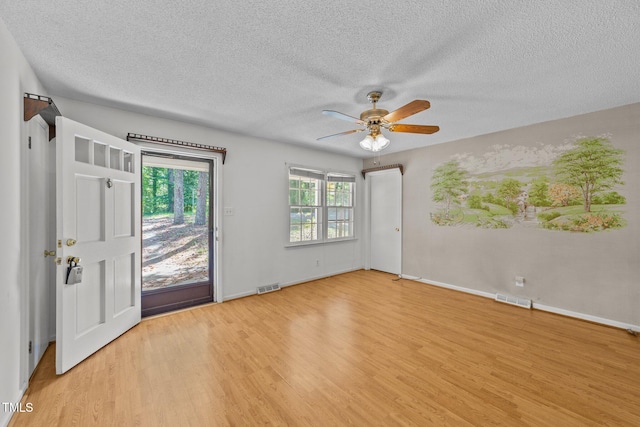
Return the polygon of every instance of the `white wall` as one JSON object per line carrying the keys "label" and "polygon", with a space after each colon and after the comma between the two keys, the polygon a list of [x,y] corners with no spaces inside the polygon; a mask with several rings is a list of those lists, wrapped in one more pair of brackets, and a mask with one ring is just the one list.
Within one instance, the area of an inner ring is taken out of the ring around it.
{"label": "white wall", "polygon": [[[0,234],[3,240],[3,249],[0,258],[0,323],[2,330],[0,337],[0,402],[18,402],[26,387],[25,374],[27,366],[21,366],[21,359],[26,361],[27,345],[24,338],[26,331],[20,331],[25,324],[26,314],[20,298],[26,290],[21,279],[21,260],[27,259],[27,255],[21,241],[21,229],[24,225],[20,209],[21,169],[20,145],[26,143],[26,126],[23,120],[23,92],[47,95],[0,18],[0,50],[2,59],[0,63],[0,141],[2,152],[0,159],[0,198],[4,201],[0,214]],[[3,404],[0,408],[0,425],[7,425],[12,413],[5,412]]]}
{"label": "white wall", "polygon": [[[129,132],[224,147],[228,150],[226,162],[222,167],[223,179],[222,199],[223,206],[234,208],[234,216],[222,216],[222,283],[224,299],[253,294],[258,286],[276,283],[283,285],[297,283],[363,267],[362,240],[289,248],[285,247],[288,234],[288,200],[286,163],[351,172],[358,176],[358,189],[364,188],[360,173],[362,160],[276,142],[232,134],[204,127],[53,96],[56,104],[64,116],[122,138]],[[357,235],[362,236],[363,209],[359,209],[358,214],[359,225]],[[358,206],[363,207],[363,191],[358,191]]]}

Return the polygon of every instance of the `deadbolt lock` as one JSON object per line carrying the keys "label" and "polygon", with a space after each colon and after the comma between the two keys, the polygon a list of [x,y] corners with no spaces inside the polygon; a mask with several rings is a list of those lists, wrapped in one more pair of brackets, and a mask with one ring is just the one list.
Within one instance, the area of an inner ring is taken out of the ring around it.
{"label": "deadbolt lock", "polygon": [[81,261],[79,257],[68,256],[66,260],[67,260],[67,264],[75,263],[76,264],[80,263],[80,261]]}
{"label": "deadbolt lock", "polygon": [[66,245],[68,246],[72,246],[76,244],[77,243],[76,240],[72,239],[67,239],[66,241]]}

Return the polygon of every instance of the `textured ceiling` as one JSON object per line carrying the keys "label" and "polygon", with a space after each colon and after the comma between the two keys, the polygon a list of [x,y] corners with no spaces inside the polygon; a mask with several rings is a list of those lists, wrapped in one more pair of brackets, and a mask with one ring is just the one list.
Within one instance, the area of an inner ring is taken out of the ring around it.
{"label": "textured ceiling", "polygon": [[358,126],[320,114],[322,109],[334,109],[353,116],[370,107],[365,95],[374,88],[384,92],[378,107],[391,111],[417,98],[430,100],[432,108],[406,119],[401,123],[440,125],[441,131],[432,135],[386,134],[392,143],[385,153],[410,149],[640,101],[640,2],[635,0],[473,1],[426,0],[387,2],[328,0],[314,2],[297,0],[253,1],[187,0],[183,1],[123,0],[88,2],[81,0],[56,1],[0,0],[0,15],[54,101],[56,95],[289,143],[311,146],[360,157],[371,155],[357,146],[363,133],[317,142],[318,137],[352,129]]}

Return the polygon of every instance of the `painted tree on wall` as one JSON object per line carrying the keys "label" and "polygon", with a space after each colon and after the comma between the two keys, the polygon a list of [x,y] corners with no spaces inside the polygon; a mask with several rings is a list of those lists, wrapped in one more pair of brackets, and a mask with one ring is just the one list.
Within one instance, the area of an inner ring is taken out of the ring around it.
{"label": "painted tree on wall", "polygon": [[572,202],[581,197],[581,191],[575,186],[563,183],[554,183],[549,186],[548,195],[551,201],[551,206],[559,206],[561,207],[568,206],[573,203]]}
{"label": "painted tree on wall", "polygon": [[516,179],[510,178],[506,178],[501,181],[499,188],[498,186],[497,194],[504,202],[504,206],[513,211],[517,211],[516,200],[520,194],[522,190],[522,183]]}
{"label": "painted tree on wall", "polygon": [[610,189],[617,184],[621,184],[623,157],[624,151],[613,147],[609,139],[601,137],[590,137],[577,140],[574,144],[574,148],[561,154],[554,162],[560,181],[575,186],[581,190],[584,201],[584,212],[590,212],[593,196],[600,192]]}
{"label": "painted tree on wall", "polygon": [[444,204],[444,217],[449,220],[449,215],[452,205],[460,204],[459,198],[468,191],[467,172],[459,166],[458,161],[452,160],[435,169],[432,178],[431,188],[433,192],[433,201]]}
{"label": "painted tree on wall", "polygon": [[535,179],[531,182],[529,193],[529,203],[535,206],[542,207],[550,206],[552,202],[549,199],[549,181],[546,176],[542,176]]}

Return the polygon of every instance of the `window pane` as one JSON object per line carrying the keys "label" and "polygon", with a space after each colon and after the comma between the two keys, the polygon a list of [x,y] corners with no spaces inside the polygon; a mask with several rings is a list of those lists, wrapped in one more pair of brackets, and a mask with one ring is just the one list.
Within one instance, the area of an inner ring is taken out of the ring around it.
{"label": "window pane", "polygon": [[335,238],[337,233],[336,230],[336,223],[334,222],[329,222],[328,225],[328,238]]}
{"label": "window pane", "polygon": [[306,190],[302,190],[300,194],[301,198],[300,199],[300,205],[304,205],[307,206],[311,204],[310,201],[310,191]]}
{"label": "window pane", "polygon": [[290,178],[289,181],[289,187],[292,188],[299,188],[299,180],[297,179]]}
{"label": "window pane", "polygon": [[297,242],[301,241],[301,226],[299,225],[292,225],[290,228],[290,242]]}
{"label": "window pane", "polygon": [[290,211],[290,223],[293,224],[298,224],[302,222],[302,216],[300,212],[300,208],[291,208]]}
{"label": "window pane", "polygon": [[343,206],[351,206],[352,204],[351,192],[346,191],[348,192],[343,193]]}
{"label": "window pane", "polygon": [[298,205],[300,204],[299,197],[299,190],[291,189],[293,190],[289,190],[289,205]]}
{"label": "window pane", "polygon": [[317,240],[318,235],[317,224],[310,223],[306,223],[302,225],[302,241]]}
{"label": "window pane", "polygon": [[328,221],[332,221],[336,219],[337,219],[337,209],[335,208],[328,208],[327,212],[328,216]]}
{"label": "window pane", "polygon": [[327,192],[327,206],[335,206],[335,192]]}

